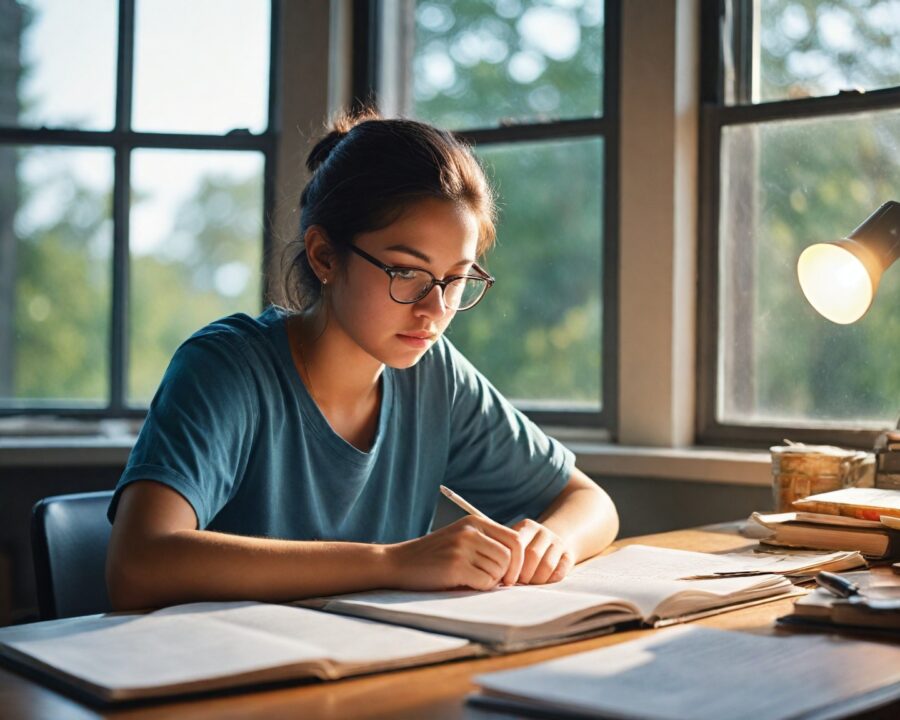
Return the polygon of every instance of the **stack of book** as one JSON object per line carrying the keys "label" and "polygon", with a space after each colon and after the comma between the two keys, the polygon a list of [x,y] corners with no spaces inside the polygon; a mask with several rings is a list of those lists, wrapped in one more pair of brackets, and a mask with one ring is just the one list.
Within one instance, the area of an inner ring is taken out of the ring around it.
{"label": "stack of book", "polygon": [[778,619],[780,625],[793,628],[848,630],[864,633],[873,632],[882,637],[900,637],[900,576],[885,569],[880,572],[872,571],[843,573],[842,577],[854,583],[859,589],[858,593],[848,598],[841,598],[823,588],[818,588],[796,601],[792,614]]}
{"label": "stack of book", "polygon": [[752,534],[760,539],[761,545],[771,547],[804,548],[820,550],[857,550],[870,559],[886,559],[900,557],[900,491],[878,488],[848,488],[842,490],[810,496],[794,502],[797,511],[771,514],[752,513],[749,524]]}
{"label": "stack of book", "polygon": [[875,485],[880,488],[900,490],[900,430],[885,432],[879,437],[875,445],[876,457],[876,468]]}

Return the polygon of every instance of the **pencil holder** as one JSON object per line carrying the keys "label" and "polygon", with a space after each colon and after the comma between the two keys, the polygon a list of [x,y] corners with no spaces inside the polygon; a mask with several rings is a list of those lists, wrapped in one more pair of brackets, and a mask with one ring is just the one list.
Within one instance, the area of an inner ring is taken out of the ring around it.
{"label": "pencil holder", "polygon": [[829,446],[797,443],[784,446],[774,446],[769,449],[771,453],[775,512],[787,512],[793,510],[793,501],[810,495],[832,491],[847,487],[872,487],[874,477],[874,456],[870,453]]}

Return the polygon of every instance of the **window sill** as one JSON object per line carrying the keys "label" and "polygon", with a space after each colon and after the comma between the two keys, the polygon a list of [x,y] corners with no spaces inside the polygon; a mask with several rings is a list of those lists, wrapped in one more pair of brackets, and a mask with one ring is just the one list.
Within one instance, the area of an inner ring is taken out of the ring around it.
{"label": "window sill", "polygon": [[[607,443],[601,433],[563,428],[548,428],[549,432],[574,452],[580,469],[592,476],[637,477],[743,485],[768,486],[771,482],[769,453],[764,451],[733,450],[722,448],[668,448],[621,446]],[[0,467],[23,466],[124,466],[137,436],[125,426],[117,426],[104,433],[73,435],[38,435],[0,436]]]}
{"label": "window sill", "polygon": [[50,437],[44,436],[22,437],[0,437],[0,467],[25,466],[30,467],[73,466],[124,466],[137,436],[122,435],[113,437],[107,436],[88,436]]}
{"label": "window sill", "polygon": [[575,453],[578,468],[593,477],[635,477],[705,482],[723,484],[760,486],[771,486],[771,462],[769,451],[708,447],[692,447],[678,448],[616,445],[608,442],[601,434],[562,428],[547,428],[548,432],[562,442]]}

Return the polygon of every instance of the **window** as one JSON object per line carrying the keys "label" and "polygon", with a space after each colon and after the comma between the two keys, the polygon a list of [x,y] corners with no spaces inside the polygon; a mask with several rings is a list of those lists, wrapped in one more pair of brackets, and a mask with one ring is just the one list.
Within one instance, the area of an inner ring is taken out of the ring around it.
{"label": "window", "polygon": [[483,0],[479,2],[422,1],[386,4],[376,19],[376,47],[369,54],[380,59],[375,72],[378,103],[385,114],[410,116],[453,131],[472,142],[497,193],[500,216],[497,245],[486,261],[498,282],[476,311],[457,316],[447,335],[501,391],[540,422],[600,425],[611,429],[615,419],[615,317],[617,130],[618,4],[594,0]]}
{"label": "window", "polygon": [[796,278],[796,258],[809,243],[844,238],[884,201],[900,199],[900,3],[895,0],[861,0],[852,3],[829,0],[731,0],[720,3],[720,12],[705,18],[704,93],[703,261],[705,265],[701,295],[701,364],[700,433],[704,439],[779,442],[784,438],[870,444],[876,429],[893,425],[900,410],[900,369],[896,349],[900,344],[900,278],[895,270],[885,274],[869,314],[853,325],[836,326],[818,315],[805,301]]}
{"label": "window", "polygon": [[200,326],[227,313],[260,309],[264,293],[262,266],[269,243],[275,134],[270,121],[275,104],[272,84],[276,3],[248,0],[87,0],[73,4],[39,0],[10,0],[0,3],[0,64],[0,342],[0,413],[47,413],[102,417],[142,415],[175,348]]}

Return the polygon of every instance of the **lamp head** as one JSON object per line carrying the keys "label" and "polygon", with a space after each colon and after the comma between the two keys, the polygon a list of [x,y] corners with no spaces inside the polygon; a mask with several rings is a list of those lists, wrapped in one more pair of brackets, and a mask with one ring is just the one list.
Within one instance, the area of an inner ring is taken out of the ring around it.
{"label": "lamp head", "polygon": [[846,238],[835,242],[819,243],[806,248],[800,256],[797,267],[799,282],[806,298],[817,311],[831,321],[840,324],[849,324],[859,319],[870,307],[883,272],[900,256],[900,203],[889,201],[882,205]]}

